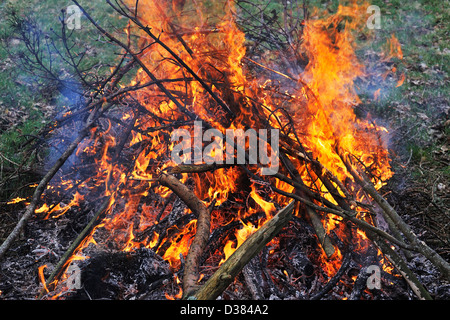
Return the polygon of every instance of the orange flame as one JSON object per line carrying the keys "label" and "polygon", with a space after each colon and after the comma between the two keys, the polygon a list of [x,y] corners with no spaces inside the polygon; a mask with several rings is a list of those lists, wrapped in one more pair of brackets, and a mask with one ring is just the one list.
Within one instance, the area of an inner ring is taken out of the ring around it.
{"label": "orange flame", "polygon": [[43,272],[45,271],[43,270],[47,268],[47,265],[43,265],[38,268],[38,272],[40,281],[43,286],[44,290],[48,293],[49,291],[47,287],[45,277]]}

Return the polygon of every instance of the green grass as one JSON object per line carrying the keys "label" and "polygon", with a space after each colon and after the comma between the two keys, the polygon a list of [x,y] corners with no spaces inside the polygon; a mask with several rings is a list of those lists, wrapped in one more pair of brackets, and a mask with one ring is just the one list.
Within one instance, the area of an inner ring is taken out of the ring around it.
{"label": "green grass", "polygon": [[[385,29],[379,30],[380,38],[394,32],[402,45],[404,59],[399,64],[398,69],[406,73],[406,80],[403,86],[393,91],[381,101],[375,104],[378,115],[382,116],[389,108],[395,112],[388,112],[392,117],[391,122],[398,125],[403,124],[415,125],[419,120],[421,129],[414,136],[410,136],[410,142],[432,147],[435,142],[429,134],[430,127],[446,120],[449,104],[450,90],[449,79],[450,57],[450,45],[448,38],[450,31],[449,23],[450,19],[450,6],[448,1],[421,1],[413,1],[406,3],[402,1],[372,1],[381,7],[384,20]],[[400,112],[400,106],[409,108],[409,112]],[[448,131],[444,131],[448,136]]]}

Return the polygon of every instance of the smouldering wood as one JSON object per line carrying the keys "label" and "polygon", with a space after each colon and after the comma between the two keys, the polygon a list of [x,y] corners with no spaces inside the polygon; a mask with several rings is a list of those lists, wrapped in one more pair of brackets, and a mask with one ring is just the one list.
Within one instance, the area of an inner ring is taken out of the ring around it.
{"label": "smouldering wood", "polygon": [[319,215],[315,210],[310,207],[306,206],[306,210],[311,221],[311,223],[315,230],[318,238],[318,240],[327,257],[329,258],[335,253],[335,249],[331,240],[327,234],[322,223],[321,217]]}
{"label": "smouldering wood", "polygon": [[410,287],[419,299],[424,300],[433,300],[430,294],[415,275],[408,267],[406,263],[400,255],[386,243],[376,235],[369,231],[368,230],[367,236],[371,239],[384,255],[394,266],[400,273],[406,281]]}

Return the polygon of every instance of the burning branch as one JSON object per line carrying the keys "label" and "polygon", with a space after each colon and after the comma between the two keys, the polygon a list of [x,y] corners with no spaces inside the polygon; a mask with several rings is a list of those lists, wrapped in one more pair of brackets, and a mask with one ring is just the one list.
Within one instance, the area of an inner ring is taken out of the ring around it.
{"label": "burning branch", "polygon": [[188,252],[183,280],[184,283],[183,288],[184,295],[190,295],[196,287],[199,276],[199,268],[200,260],[206,246],[210,233],[210,212],[206,206],[200,201],[194,193],[177,179],[171,175],[163,174],[160,175],[158,180],[161,184],[171,189],[192,211],[197,217],[197,230],[193,241]]}
{"label": "burning branch", "polygon": [[[159,45],[167,51],[182,67],[186,69],[188,73],[194,77],[195,79],[207,92],[223,109],[228,111],[234,118],[235,116],[233,112],[232,112],[230,108],[211,88],[201,77],[188,66],[182,58],[178,55],[157,36],[152,32],[151,28],[142,24],[140,20],[136,16],[129,15],[126,10],[121,8],[114,5],[108,0],[107,0],[108,4],[118,12],[130,20],[150,37],[155,43]],[[186,42],[182,41],[183,46],[187,48]],[[192,50],[187,49],[188,53],[192,55]],[[156,5],[161,13],[161,8],[156,4]],[[78,4],[75,0],[71,0],[74,1],[78,6]],[[131,11],[127,8],[128,12]],[[180,39],[179,35],[177,38]]]}

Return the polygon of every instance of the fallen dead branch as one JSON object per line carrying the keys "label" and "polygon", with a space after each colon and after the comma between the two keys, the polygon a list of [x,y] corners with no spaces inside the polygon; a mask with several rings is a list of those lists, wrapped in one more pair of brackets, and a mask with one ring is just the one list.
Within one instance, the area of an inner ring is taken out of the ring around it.
{"label": "fallen dead branch", "polygon": [[401,274],[416,295],[419,299],[426,300],[432,300],[432,297],[411,270],[410,270],[405,262],[398,253],[394,251],[391,247],[378,237],[369,231],[367,231],[368,236],[377,246],[389,260]]}
{"label": "fallen dead branch", "polygon": [[413,248],[407,244],[401,242],[391,235],[381,229],[377,228],[370,224],[365,221],[356,218],[356,212],[348,211],[340,209],[334,209],[321,206],[317,205],[310,201],[299,196],[295,194],[285,192],[275,187],[271,187],[274,191],[283,195],[299,201],[312,208],[318,211],[336,215],[344,218],[356,224],[360,228],[364,230],[368,230],[373,232],[384,238],[394,244],[398,246],[407,250],[413,250]]}

